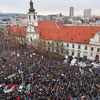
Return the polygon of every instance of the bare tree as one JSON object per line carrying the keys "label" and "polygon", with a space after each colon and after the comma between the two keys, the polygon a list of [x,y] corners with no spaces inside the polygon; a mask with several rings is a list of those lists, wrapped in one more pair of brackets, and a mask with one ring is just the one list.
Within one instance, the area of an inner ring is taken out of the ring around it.
{"label": "bare tree", "polygon": [[46,52],[45,48],[44,50],[44,45],[42,41],[40,40],[38,40],[37,45],[36,49],[37,47],[37,52],[44,55]]}

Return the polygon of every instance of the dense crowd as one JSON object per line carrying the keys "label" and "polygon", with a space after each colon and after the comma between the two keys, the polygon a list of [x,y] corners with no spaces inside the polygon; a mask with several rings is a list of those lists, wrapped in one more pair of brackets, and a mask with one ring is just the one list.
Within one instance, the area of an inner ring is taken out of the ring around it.
{"label": "dense crowd", "polygon": [[[41,55],[42,54],[35,53],[32,51],[24,47],[19,48],[15,49],[16,48],[11,48],[8,43],[4,41],[3,44],[4,47],[1,49],[0,58],[0,84],[5,84],[0,87],[0,100],[100,100],[100,67],[97,68],[93,67],[92,63],[93,62],[88,60],[88,62],[89,63],[85,66],[76,65],[72,66],[70,65],[71,59],[72,61],[71,57],[68,58],[66,63],[64,63],[64,60],[51,58],[50,57]],[[12,92],[6,93],[4,92],[4,88],[8,85],[15,85],[13,84],[18,84],[18,88],[17,86]],[[81,58],[80,60],[78,57],[77,62],[83,62],[87,61],[87,60]],[[23,85],[23,90],[19,91],[20,84],[21,85]],[[29,88],[26,87],[30,86],[29,87]]]}

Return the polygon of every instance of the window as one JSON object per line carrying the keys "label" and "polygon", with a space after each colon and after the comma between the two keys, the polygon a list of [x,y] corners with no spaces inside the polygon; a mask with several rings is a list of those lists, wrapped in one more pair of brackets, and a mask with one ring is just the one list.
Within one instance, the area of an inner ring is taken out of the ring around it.
{"label": "window", "polygon": [[74,55],[74,52],[72,52],[72,55]]}
{"label": "window", "polygon": [[91,49],[92,52],[94,50],[92,46]]}
{"label": "window", "polygon": [[69,51],[66,52],[68,56],[69,52]]}
{"label": "window", "polygon": [[54,45],[54,42],[52,42],[52,45]]}
{"label": "window", "polygon": [[59,52],[58,48],[57,50],[56,48],[56,52]]}
{"label": "window", "polygon": [[30,33],[31,31],[31,26],[30,28]]}
{"label": "window", "polygon": [[48,51],[50,51],[50,48],[48,48]]}
{"label": "window", "polygon": [[59,44],[60,43],[56,43],[57,47]]}
{"label": "window", "polygon": [[72,48],[74,48],[74,44],[72,44]]}
{"label": "window", "polygon": [[48,45],[50,45],[50,42],[48,42]]}
{"label": "window", "polygon": [[43,44],[45,44],[45,41],[43,41]]}
{"label": "window", "polygon": [[62,49],[61,51],[62,55],[64,52]]}
{"label": "window", "polygon": [[87,46],[85,46],[85,50],[87,50]]}
{"label": "window", "polygon": [[100,48],[97,48],[97,52],[100,52]]}
{"label": "window", "polygon": [[53,47],[52,52],[54,52],[54,48]]}
{"label": "window", "polygon": [[67,47],[69,47],[69,44],[67,44]]}
{"label": "window", "polygon": [[36,19],[35,15],[34,14],[34,19]]}
{"label": "window", "polygon": [[79,44],[78,47],[79,50],[81,48]]}
{"label": "window", "polygon": [[78,57],[80,57],[80,53],[78,53]]}
{"label": "window", "polygon": [[64,46],[62,42],[61,46],[63,47]]}

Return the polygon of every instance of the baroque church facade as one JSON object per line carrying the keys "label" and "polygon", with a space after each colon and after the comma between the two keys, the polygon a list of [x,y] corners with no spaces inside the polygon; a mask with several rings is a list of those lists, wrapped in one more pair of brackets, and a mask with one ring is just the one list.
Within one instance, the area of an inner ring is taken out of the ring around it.
{"label": "baroque church facade", "polygon": [[26,33],[26,37],[27,43],[30,43],[28,44],[34,43],[38,38],[39,40],[39,34],[34,28],[35,26],[39,26],[38,25],[37,13],[33,7],[33,3],[32,0],[30,0],[30,6],[29,11],[27,15],[28,15],[28,23]]}

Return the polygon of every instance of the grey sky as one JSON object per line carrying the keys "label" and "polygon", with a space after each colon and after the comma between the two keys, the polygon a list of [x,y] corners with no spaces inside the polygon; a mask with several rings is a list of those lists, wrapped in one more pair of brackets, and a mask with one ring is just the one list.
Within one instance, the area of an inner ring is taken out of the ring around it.
{"label": "grey sky", "polygon": [[[38,13],[39,14],[45,15],[46,14],[57,14],[61,12],[62,14],[67,15],[69,14],[69,7],[72,6],[75,8],[75,15],[83,15],[83,10],[86,9],[91,8],[92,10],[92,14],[95,15],[100,15],[100,0],[33,0],[34,3],[34,7]],[[27,13],[29,6],[29,1],[31,0],[0,0],[0,12],[7,13]]]}

